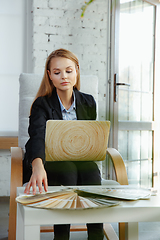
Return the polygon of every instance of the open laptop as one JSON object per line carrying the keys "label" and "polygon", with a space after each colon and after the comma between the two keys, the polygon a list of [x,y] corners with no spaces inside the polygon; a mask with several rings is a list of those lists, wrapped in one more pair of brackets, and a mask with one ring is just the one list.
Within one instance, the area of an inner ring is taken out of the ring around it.
{"label": "open laptop", "polygon": [[46,156],[46,161],[100,161],[105,160],[106,156],[106,152],[110,128],[110,121],[91,121],[79,120],[75,121],[65,120],[48,120],[46,126],[45,148]]}

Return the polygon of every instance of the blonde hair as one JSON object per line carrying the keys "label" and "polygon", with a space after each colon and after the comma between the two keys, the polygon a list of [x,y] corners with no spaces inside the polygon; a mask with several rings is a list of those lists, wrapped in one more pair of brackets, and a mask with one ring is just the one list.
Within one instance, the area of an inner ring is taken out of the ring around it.
{"label": "blonde hair", "polygon": [[49,55],[46,61],[44,73],[41,84],[38,91],[35,99],[41,96],[51,96],[54,86],[51,80],[50,79],[48,72],[49,69],[50,71],[50,63],[52,58],[62,57],[65,58],[72,60],[75,64],[77,72],[77,80],[75,85],[73,86],[78,90],[80,90],[80,71],[78,58],[73,53],[68,50],[64,49],[61,48],[54,51]]}

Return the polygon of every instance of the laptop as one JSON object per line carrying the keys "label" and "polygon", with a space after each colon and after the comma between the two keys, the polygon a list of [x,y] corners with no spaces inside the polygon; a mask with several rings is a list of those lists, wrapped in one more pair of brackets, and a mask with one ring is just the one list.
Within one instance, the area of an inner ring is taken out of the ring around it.
{"label": "laptop", "polygon": [[75,121],[71,120],[48,120],[46,124],[45,148],[46,161],[101,161],[105,160],[106,156],[106,151],[107,147],[110,128],[110,121],[93,121],[79,120]]}

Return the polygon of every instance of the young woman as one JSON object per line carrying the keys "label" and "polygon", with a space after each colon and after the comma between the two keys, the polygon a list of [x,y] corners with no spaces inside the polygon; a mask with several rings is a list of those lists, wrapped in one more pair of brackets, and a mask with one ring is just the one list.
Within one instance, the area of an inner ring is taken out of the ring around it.
{"label": "young woman", "polygon": [[[80,92],[80,71],[77,57],[70,51],[63,49],[58,49],[50,54],[47,59],[43,78],[38,92],[36,98],[31,107],[30,122],[28,131],[30,137],[26,145],[26,151],[23,163],[24,175],[24,183],[28,182],[24,192],[29,194],[31,186],[35,195],[36,192],[36,186],[38,184],[39,192],[42,193],[42,183],[46,192],[48,185],[93,185],[101,185],[101,179],[100,172],[95,162],[89,161],[80,162],[76,161],[49,162],[45,162],[45,135],[46,121],[50,119],[61,120],[96,120],[96,104],[93,96]],[[88,234],[88,240],[99,240],[103,239],[103,224],[87,224]],[[70,226],[69,224],[66,225],[54,225],[54,240],[69,240]]]}

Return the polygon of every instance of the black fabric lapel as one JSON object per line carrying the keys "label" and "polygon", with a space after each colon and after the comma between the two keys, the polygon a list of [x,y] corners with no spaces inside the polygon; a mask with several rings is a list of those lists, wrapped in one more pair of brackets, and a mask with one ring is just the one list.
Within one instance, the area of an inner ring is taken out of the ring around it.
{"label": "black fabric lapel", "polygon": [[79,91],[75,89],[76,105],[76,109],[77,119],[80,120],[86,120],[88,119],[88,115],[86,105],[84,100]]}
{"label": "black fabric lapel", "polygon": [[[92,113],[87,111],[91,108],[88,108],[88,101],[85,96],[84,98],[84,94],[80,92],[76,89],[74,89],[75,91],[76,104],[76,108],[77,120],[90,120],[92,119],[91,114]],[[56,91],[56,90],[54,87],[51,97],[48,98],[48,102],[52,110],[52,115],[53,119],[57,120],[61,120],[63,119],[62,116],[60,104],[58,98]]]}
{"label": "black fabric lapel", "polygon": [[52,109],[52,115],[53,119],[58,120],[62,120],[62,116],[60,104],[58,98],[56,91],[56,88],[54,88],[52,93],[51,97],[48,98],[48,100],[49,104]]}

